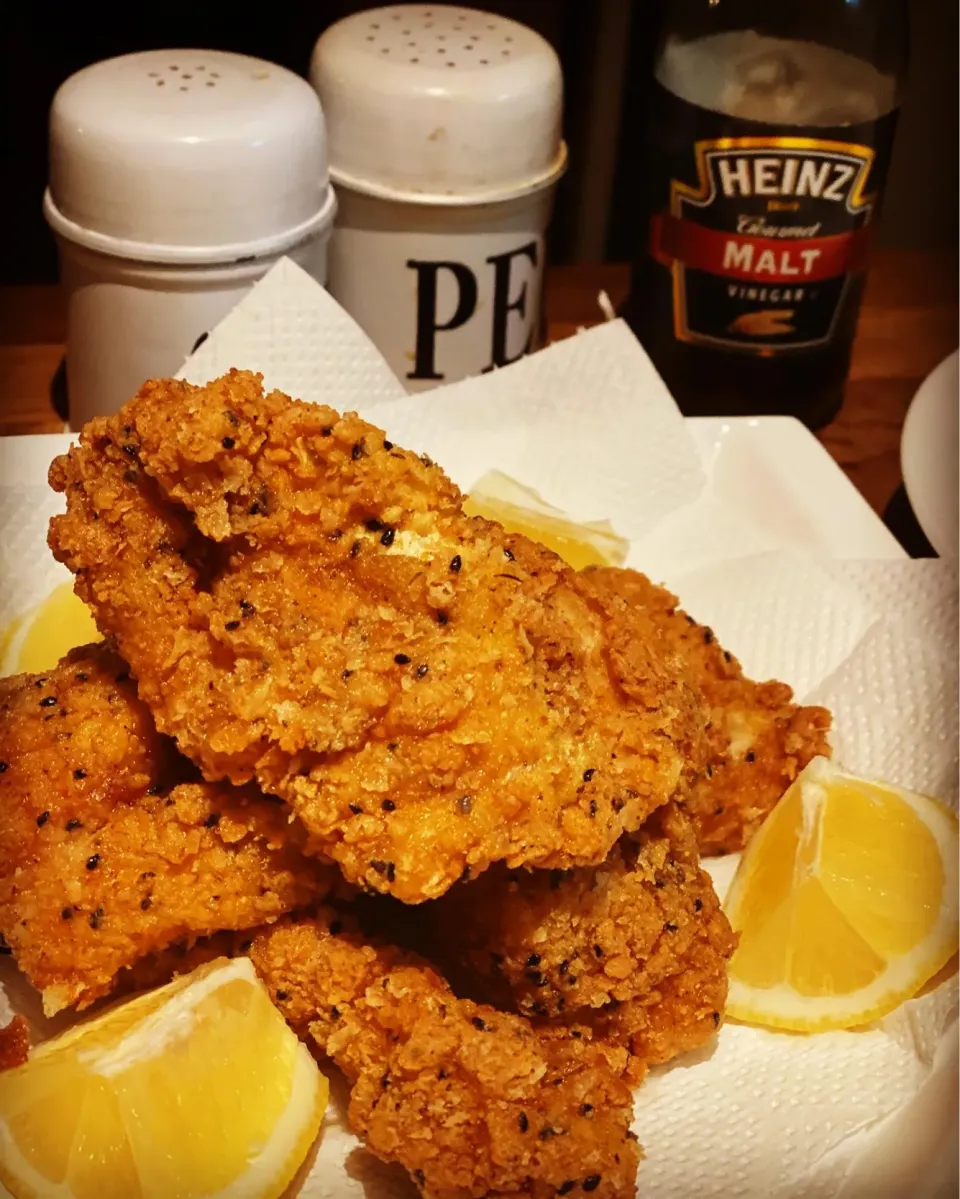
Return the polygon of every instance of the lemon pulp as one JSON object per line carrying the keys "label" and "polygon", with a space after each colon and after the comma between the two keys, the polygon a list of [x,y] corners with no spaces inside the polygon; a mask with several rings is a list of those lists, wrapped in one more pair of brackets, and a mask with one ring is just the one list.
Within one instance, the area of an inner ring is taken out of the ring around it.
{"label": "lemon pulp", "polygon": [[192,1199],[199,1196],[275,1197],[282,1194],[315,1139],[327,1100],[328,1084],[310,1055],[286,1025],[247,959],[219,960],[39,1046],[26,1065],[0,1074],[0,1178],[16,1199],[57,1194],[65,1199]]}
{"label": "lemon pulp", "polygon": [[850,1027],[882,1016],[915,993],[957,953],[958,828],[955,815],[929,797],[846,775],[823,758],[814,760],[796,780],[745,852],[724,906],[741,940],[730,964],[729,1014],[747,1021],[800,1031]]}
{"label": "lemon pulp", "polygon": [[481,516],[500,524],[506,531],[523,535],[554,551],[572,567],[579,570],[591,565],[620,565],[625,561],[630,543],[617,534],[607,521],[579,524],[568,519],[564,513],[548,504],[535,492],[502,473],[494,471],[485,475],[473,488],[464,504],[464,511],[470,516]]}
{"label": "lemon pulp", "polygon": [[13,621],[0,635],[0,676],[23,672],[36,673],[52,669],[71,648],[99,640],[99,634],[92,616],[85,604],[74,594],[72,584],[68,582],[58,586],[37,606]]}

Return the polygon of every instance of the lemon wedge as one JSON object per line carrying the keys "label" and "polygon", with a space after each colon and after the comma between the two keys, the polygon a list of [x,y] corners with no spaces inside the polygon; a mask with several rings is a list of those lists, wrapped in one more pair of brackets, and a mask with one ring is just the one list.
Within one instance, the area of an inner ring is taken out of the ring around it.
{"label": "lemon wedge", "polygon": [[57,587],[38,605],[15,620],[0,636],[0,676],[25,672],[36,673],[52,669],[71,648],[99,640],[99,634],[90,611],[74,593],[72,584],[68,582]]}
{"label": "lemon wedge", "polygon": [[517,482],[501,472],[488,472],[472,489],[463,509],[469,516],[482,516],[503,526],[508,532],[522,534],[554,551],[577,571],[591,565],[622,565],[629,551],[629,542],[618,535],[607,521],[579,524],[568,519],[563,512],[546,503],[537,492]]}
{"label": "lemon wedge", "polygon": [[746,849],[725,901],[726,912],[741,941],[730,963],[728,1016],[775,1028],[810,1032],[846,1028],[878,1019],[918,992],[951,958],[958,946],[958,822],[954,814],[931,798],[844,774],[824,758],[815,758],[794,782]]}
{"label": "lemon wedge", "polygon": [[271,1002],[249,959],[218,960],[79,1026],[35,1049],[26,1065],[0,1073],[0,1179],[16,1199],[185,1199],[202,1196],[275,1197],[283,1193],[316,1137],[328,1097],[328,1082]]}

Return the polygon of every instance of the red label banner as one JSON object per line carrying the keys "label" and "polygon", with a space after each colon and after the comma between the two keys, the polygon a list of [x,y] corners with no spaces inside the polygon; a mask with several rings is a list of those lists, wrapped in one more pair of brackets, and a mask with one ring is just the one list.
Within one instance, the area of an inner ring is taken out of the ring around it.
{"label": "red label banner", "polygon": [[651,244],[654,257],[670,265],[675,261],[686,267],[742,281],[802,285],[865,269],[869,229],[865,227],[853,231],[825,237],[797,239],[756,237],[712,229],[666,214],[654,215],[651,231]]}

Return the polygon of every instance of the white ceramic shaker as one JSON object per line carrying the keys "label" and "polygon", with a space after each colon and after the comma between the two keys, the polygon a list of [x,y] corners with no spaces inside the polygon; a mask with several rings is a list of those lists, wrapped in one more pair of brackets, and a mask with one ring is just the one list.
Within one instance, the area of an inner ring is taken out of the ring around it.
{"label": "white ceramic shaker", "polygon": [[409,390],[420,390],[503,366],[538,346],[545,240],[556,184],[566,165],[566,149],[561,136],[562,76],[557,55],[542,37],[519,23],[473,9],[427,4],[399,5],[363,11],[334,24],[317,40],[309,76],[322,101],[330,142],[331,176],[337,188],[340,209],[330,249],[329,290],[370,336]]}
{"label": "white ceramic shaker", "polygon": [[44,198],[45,216],[57,236],[62,284],[68,295],[67,372],[71,426],[77,428],[94,415],[115,412],[148,378],[177,372],[199,339],[219,321],[282,254],[290,256],[322,283],[326,275],[326,248],[337,204],[328,177],[325,123],[315,92],[305,80],[274,64],[241,55],[199,50],[141,52],[97,63],[69,78],[55,94],[50,117],[50,183]]}

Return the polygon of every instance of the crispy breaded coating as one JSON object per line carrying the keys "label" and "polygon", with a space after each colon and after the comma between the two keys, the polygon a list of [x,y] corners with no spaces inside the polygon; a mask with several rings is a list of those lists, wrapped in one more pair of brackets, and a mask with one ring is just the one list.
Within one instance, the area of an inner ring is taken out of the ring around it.
{"label": "crispy breaded coating", "polygon": [[310,831],[312,847],[336,860],[349,880],[414,903],[441,894],[468,870],[475,876],[495,861],[562,868],[603,861],[615,841],[673,795],[694,753],[704,717],[644,611],[622,604],[614,616],[553,553],[480,518],[466,518],[457,488],[429,461],[397,448],[359,418],[262,391],[259,375],[234,372],[203,388],[167,379],[149,383],[118,415],[88,424],[79,443],[50,468],[51,485],[66,496],[67,512],[51,522],[50,546],[77,576],[76,588],[129,663],[158,725],[211,779],[252,780],[290,803]]}
{"label": "crispy breaded coating", "polygon": [[617,596],[630,606],[644,610],[660,629],[691,684],[701,692],[708,716],[705,756],[699,776],[686,799],[686,811],[695,824],[701,852],[707,855],[738,851],[746,845],[796,776],[814,756],[831,754],[828,738],[832,717],[823,707],[795,705],[791,688],[779,681],[755,682],[744,675],[738,659],[719,645],[712,631],[682,611],[677,597],[636,571],[613,568],[588,568],[583,574],[583,585],[596,596]]}
{"label": "crispy breaded coating", "polygon": [[72,651],[54,670],[43,676],[22,675],[0,680],[0,931],[23,973],[41,993],[48,1016],[67,1006],[85,1007],[115,986],[121,973],[143,956],[182,939],[265,923],[328,892],[336,871],[302,855],[303,831],[290,824],[286,806],[253,790],[180,779],[195,772],[156,731],[147,709],[138,699],[125,664],[102,645]]}
{"label": "crispy breaded coating", "polygon": [[538,1021],[560,1021],[593,1030],[595,1036],[628,1049],[635,1060],[628,1063],[630,1078],[639,1079],[649,1063],[664,1061],[707,1040],[715,1030],[714,1012],[722,1012],[727,986],[726,965],[736,943],[708,875],[701,869],[693,827],[675,804],[668,804],[652,815],[638,833],[623,837],[604,864],[562,872],[492,870],[475,883],[462,884],[423,910],[430,944],[441,966],[467,978],[471,991]]}
{"label": "crispy breaded coating", "polygon": [[6,1026],[0,1027],[0,1071],[15,1068],[26,1064],[29,1056],[30,1044],[30,1031],[26,1020],[21,1015],[16,1015]]}
{"label": "crispy breaded coating", "polygon": [[256,937],[250,954],[254,964],[287,1020],[339,1066],[352,1086],[348,1114],[351,1127],[381,1159],[401,1164],[428,1199],[480,1199],[484,1196],[546,1197],[581,1192],[633,1198],[640,1151],[630,1130],[633,1108],[630,1090],[607,1066],[602,1052],[573,1037],[542,1042],[524,1019],[456,998],[442,978],[421,961],[394,948],[372,946],[344,928],[341,918],[326,910],[313,919],[283,924]]}

